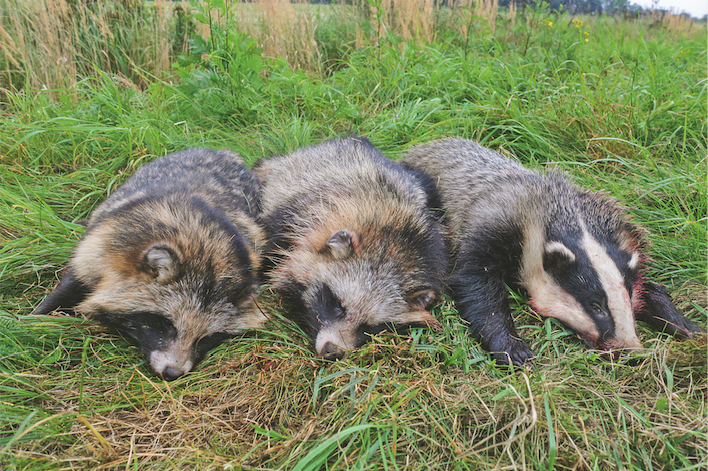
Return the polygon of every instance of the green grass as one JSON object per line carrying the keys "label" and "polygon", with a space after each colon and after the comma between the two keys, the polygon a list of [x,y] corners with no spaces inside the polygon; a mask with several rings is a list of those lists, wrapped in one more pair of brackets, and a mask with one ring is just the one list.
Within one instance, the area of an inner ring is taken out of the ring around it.
{"label": "green grass", "polygon": [[349,133],[365,135],[391,158],[399,158],[409,146],[450,135],[475,139],[532,167],[561,169],[579,184],[616,196],[648,231],[651,278],[667,285],[680,310],[706,326],[706,132],[706,24],[694,24],[691,34],[645,23],[611,18],[583,18],[583,28],[576,28],[569,17],[533,11],[533,22],[500,20],[493,36],[482,21],[466,39],[454,29],[441,29],[434,44],[405,43],[394,35],[352,49],[350,36],[330,28],[318,34],[330,41],[322,74],[306,73],[280,60],[254,60],[255,49],[242,51],[242,59],[261,69],[221,76],[218,65],[205,75],[201,69],[183,70],[183,80],[170,83],[153,78],[144,90],[128,87],[108,73],[80,80],[74,90],[9,92],[0,113],[0,464],[3,469],[372,469],[497,469],[680,470],[703,469],[708,458],[706,337],[682,342],[638,326],[646,350],[617,362],[603,361],[554,321],[535,316],[522,296],[513,296],[517,325],[538,356],[533,371],[500,372],[467,333],[449,299],[433,309],[444,330],[382,335],[336,364],[316,360],[309,338],[284,319],[267,287],[259,301],[271,320],[263,330],[220,346],[192,374],[168,384],[151,375],[140,353],[93,322],[63,315],[35,317],[28,314],[55,285],[82,231],[78,222],[145,161],[195,145],[241,151],[248,162]]}

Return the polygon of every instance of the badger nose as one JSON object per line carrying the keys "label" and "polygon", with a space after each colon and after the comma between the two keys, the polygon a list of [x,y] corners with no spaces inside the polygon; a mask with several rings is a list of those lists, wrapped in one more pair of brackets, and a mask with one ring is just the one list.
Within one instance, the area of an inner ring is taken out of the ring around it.
{"label": "badger nose", "polygon": [[639,352],[643,350],[643,346],[638,339],[631,339],[624,342],[621,342],[615,339],[608,340],[610,341],[603,342],[598,345],[598,348],[602,357],[607,360],[615,361],[626,354],[634,352]]}
{"label": "badger nose", "polygon": [[619,360],[619,359],[622,355],[622,351],[618,350],[608,350],[606,351],[602,351],[600,354],[601,358],[602,356],[605,360],[614,361]]}
{"label": "badger nose", "polygon": [[321,351],[319,356],[324,359],[330,361],[334,361],[343,359],[345,355],[345,351],[336,345],[331,342],[326,342]]}
{"label": "badger nose", "polygon": [[173,381],[184,375],[186,373],[178,369],[175,369],[171,367],[166,367],[160,375],[165,381]]}

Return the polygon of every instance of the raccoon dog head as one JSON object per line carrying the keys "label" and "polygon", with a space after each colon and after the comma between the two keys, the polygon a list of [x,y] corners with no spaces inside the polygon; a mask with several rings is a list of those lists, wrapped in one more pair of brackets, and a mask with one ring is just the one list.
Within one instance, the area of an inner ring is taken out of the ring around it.
{"label": "raccoon dog head", "polygon": [[163,379],[171,381],[191,371],[208,351],[241,330],[260,327],[265,319],[253,301],[259,289],[256,273],[259,262],[251,241],[230,221],[210,209],[197,198],[184,198],[179,196],[144,202],[107,217],[89,229],[75,250],[68,273],[62,280],[57,289],[35,312],[47,312],[57,307],[72,308],[111,327],[135,343],[145,354],[152,370]]}
{"label": "raccoon dog head", "polygon": [[[636,334],[634,313],[641,305],[643,282],[640,269],[646,257],[639,251],[640,230],[627,222],[618,209],[600,195],[586,193],[583,197],[588,203],[578,211],[583,215],[574,222],[569,219],[561,223],[553,221],[542,231],[530,231],[524,243],[529,246],[524,251],[524,283],[530,295],[533,306],[539,313],[559,320],[583,338],[590,347],[599,350],[607,358],[617,358],[621,352],[641,349],[642,345]],[[536,250],[526,250],[535,245]]]}
{"label": "raccoon dog head", "polygon": [[369,342],[371,336],[389,330],[428,326],[438,329],[440,325],[428,311],[441,288],[434,269],[427,271],[424,255],[415,252],[416,240],[408,247],[405,240],[381,241],[381,235],[348,229],[334,230],[328,239],[314,245],[315,251],[294,250],[290,253],[288,261],[272,274],[273,286],[281,292],[292,316],[315,340],[315,348],[318,356],[330,360],[343,359],[345,352]]}

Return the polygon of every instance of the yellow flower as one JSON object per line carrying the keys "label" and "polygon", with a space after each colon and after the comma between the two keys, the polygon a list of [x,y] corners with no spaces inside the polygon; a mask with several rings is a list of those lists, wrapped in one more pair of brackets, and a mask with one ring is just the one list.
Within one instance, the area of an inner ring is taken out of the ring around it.
{"label": "yellow flower", "polygon": [[546,24],[546,25],[551,27],[553,26],[553,22],[549,20],[544,20],[544,24]]}
{"label": "yellow flower", "polygon": [[585,41],[586,43],[590,41],[589,40],[588,38],[585,38]]}
{"label": "yellow flower", "polygon": [[584,33],[584,35],[590,36],[589,35],[589,34],[586,30]]}
{"label": "yellow flower", "polygon": [[582,20],[575,19],[574,21],[573,19],[571,23],[577,28],[580,28],[582,26],[583,22]]}

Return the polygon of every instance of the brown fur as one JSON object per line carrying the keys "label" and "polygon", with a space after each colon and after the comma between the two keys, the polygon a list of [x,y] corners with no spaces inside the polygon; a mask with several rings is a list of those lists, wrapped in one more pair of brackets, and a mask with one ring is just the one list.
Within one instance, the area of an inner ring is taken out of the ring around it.
{"label": "brown fur", "polygon": [[368,336],[387,328],[438,324],[426,309],[441,290],[446,268],[446,256],[438,225],[427,209],[428,196],[415,176],[387,159],[363,138],[348,138],[329,142],[299,150],[289,155],[259,162],[254,169],[264,183],[262,202],[262,219],[270,238],[267,251],[270,265],[269,279],[273,287],[282,293],[289,308],[289,314],[314,337],[318,355],[335,358],[365,342]]}
{"label": "brown fur", "polygon": [[135,341],[147,356],[153,370],[166,379],[173,379],[190,371],[210,347],[241,330],[261,327],[265,319],[253,301],[260,284],[258,275],[265,232],[256,222],[260,184],[235,153],[206,149],[192,149],[163,157],[141,168],[92,213],[85,235],[78,245],[69,263],[69,271],[55,291],[34,311],[38,315],[58,308],[74,310],[79,313],[97,319]]}

